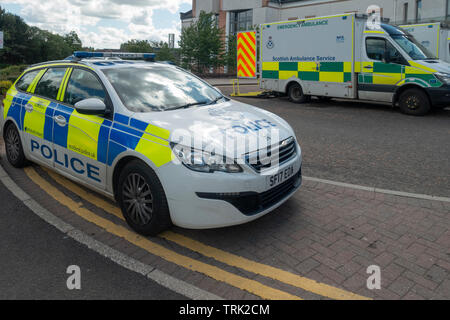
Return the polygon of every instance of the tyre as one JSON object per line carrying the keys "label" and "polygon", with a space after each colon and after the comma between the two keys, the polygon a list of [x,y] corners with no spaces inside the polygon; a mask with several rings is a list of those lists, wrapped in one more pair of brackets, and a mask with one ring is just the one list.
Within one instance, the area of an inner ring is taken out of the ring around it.
{"label": "tyre", "polygon": [[311,96],[304,95],[301,86],[297,83],[293,83],[295,84],[290,85],[288,89],[288,96],[290,101],[296,103],[303,103],[309,101],[310,97]]}
{"label": "tyre", "polygon": [[154,236],[167,229],[172,225],[170,215],[164,190],[157,176],[152,169],[140,160],[133,160],[126,165],[120,174],[118,185],[118,199],[123,215],[130,227],[138,233],[147,236]]}
{"label": "tyre", "polygon": [[19,132],[14,124],[10,123],[5,129],[5,133],[4,136],[6,153],[9,163],[16,168],[20,168],[24,167],[27,163],[23,150],[23,148]]}
{"label": "tyre", "polygon": [[426,93],[419,89],[408,89],[401,93],[399,100],[399,107],[402,112],[409,115],[421,116],[426,114],[430,111],[431,107],[430,102]]}

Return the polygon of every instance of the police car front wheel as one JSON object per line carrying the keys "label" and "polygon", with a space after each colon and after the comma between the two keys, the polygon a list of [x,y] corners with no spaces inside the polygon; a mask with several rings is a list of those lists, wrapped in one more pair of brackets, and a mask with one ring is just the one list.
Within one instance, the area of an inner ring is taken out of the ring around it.
{"label": "police car front wheel", "polygon": [[25,167],[27,161],[24,154],[22,145],[19,133],[15,125],[11,123],[6,127],[4,138],[7,158],[11,165],[17,168]]}
{"label": "police car front wheel", "polygon": [[162,185],[153,170],[140,160],[134,160],[127,164],[121,172],[118,185],[118,198],[122,212],[128,224],[137,232],[144,235],[156,235],[161,232],[170,227],[171,221],[166,198]]}

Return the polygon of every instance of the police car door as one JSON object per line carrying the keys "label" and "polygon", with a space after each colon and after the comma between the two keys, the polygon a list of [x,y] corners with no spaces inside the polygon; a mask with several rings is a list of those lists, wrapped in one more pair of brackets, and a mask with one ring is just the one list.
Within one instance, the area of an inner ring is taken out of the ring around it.
{"label": "police car door", "polygon": [[111,122],[102,115],[91,115],[79,113],[74,107],[75,103],[84,99],[91,98],[98,98],[105,102],[108,106],[109,104],[106,91],[95,73],[85,68],[79,67],[74,67],[71,71],[67,79],[64,93],[63,104],[59,105],[55,113],[55,122],[53,135],[55,144],[55,151],[58,155],[55,159],[55,167],[66,172],[72,176],[98,188],[104,189],[106,185],[106,164],[108,139]]}
{"label": "police car door", "polygon": [[29,157],[33,160],[53,167],[54,159],[54,154],[52,137],[53,123],[53,115],[54,111],[57,106],[57,100],[60,94],[60,88],[64,78],[67,68],[63,67],[53,67],[46,69],[42,69],[38,74],[34,82],[28,90],[31,95],[31,97],[25,105],[22,111],[23,123],[23,129],[25,141]]}
{"label": "police car door", "polygon": [[409,64],[402,55],[389,40],[388,38],[380,34],[375,36],[371,34],[364,36],[364,42],[362,56],[361,72],[358,78],[358,90],[359,98],[363,99],[388,102],[392,102],[392,99],[398,84],[403,78],[404,70],[404,66]]}

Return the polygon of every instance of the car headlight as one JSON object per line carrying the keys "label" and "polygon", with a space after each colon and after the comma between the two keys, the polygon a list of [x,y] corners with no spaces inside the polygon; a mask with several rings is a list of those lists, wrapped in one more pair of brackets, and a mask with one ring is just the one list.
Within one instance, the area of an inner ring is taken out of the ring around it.
{"label": "car headlight", "polygon": [[194,171],[212,173],[210,172],[218,171],[232,173],[242,172],[242,167],[233,160],[232,160],[220,155],[196,149],[182,145],[178,144],[171,144],[173,153],[180,162],[185,166],[190,169]]}
{"label": "car headlight", "polygon": [[433,74],[442,82],[446,84],[450,84],[450,74],[448,73],[437,72]]}

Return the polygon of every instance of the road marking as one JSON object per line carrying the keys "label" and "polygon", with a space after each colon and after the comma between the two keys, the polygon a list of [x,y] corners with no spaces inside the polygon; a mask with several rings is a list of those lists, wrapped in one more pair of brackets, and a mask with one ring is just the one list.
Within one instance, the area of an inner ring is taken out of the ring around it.
{"label": "road marking", "polygon": [[450,202],[450,198],[448,197],[435,196],[431,195],[413,193],[384,189],[359,185],[340,182],[329,180],[311,177],[303,176],[303,179],[306,180],[343,187],[371,192],[378,193],[394,195],[402,197],[407,197],[435,201]]}
{"label": "road marking", "polygon": [[158,236],[169,240],[196,252],[200,253],[205,256],[213,258],[218,261],[251,272],[294,286],[319,295],[333,299],[342,300],[371,300],[371,299],[351,292],[306,278],[281,269],[253,261],[249,259],[230,253],[202,243],[198,241],[170,231],[166,231]]}
{"label": "road marking", "polygon": [[123,267],[131,271],[141,274],[167,288],[188,298],[196,300],[223,300],[223,298],[213,294],[181,280],[175,278],[155,268],[140,262],[94,239],[88,235],[76,229],[69,224],[63,221],[44,208],[27,194],[9,177],[0,164],[0,180],[3,184],[13,195],[19,194],[26,195],[21,198],[17,198],[21,201],[35,214],[46,222],[65,234],[69,237],[85,245],[90,249]]}
{"label": "road marking", "polygon": [[[158,235],[163,238],[176,243],[179,245],[226,264],[288,284],[322,296],[334,299],[370,299],[365,297],[307,278],[267,265],[256,262],[204,244],[200,242],[182,235],[169,231]],[[120,209],[119,208],[96,196],[49,169],[45,168],[43,169],[58,183],[82,198],[111,214],[124,220]]]}
{"label": "road marking", "polygon": [[206,275],[216,280],[221,281],[240,289],[247,291],[264,299],[283,300],[301,300],[301,298],[283,291],[270,287],[253,280],[245,278],[223,270],[217,267],[201,262],[168,249],[145,238],[122,226],[115,224],[108,219],[102,218],[73,200],[60,191],[39,175],[32,167],[24,168],[24,170],[28,177],[54,199],[84,219],[94,224],[119,237],[123,238],[129,242],[165,260],[176,264],[183,267]]}

